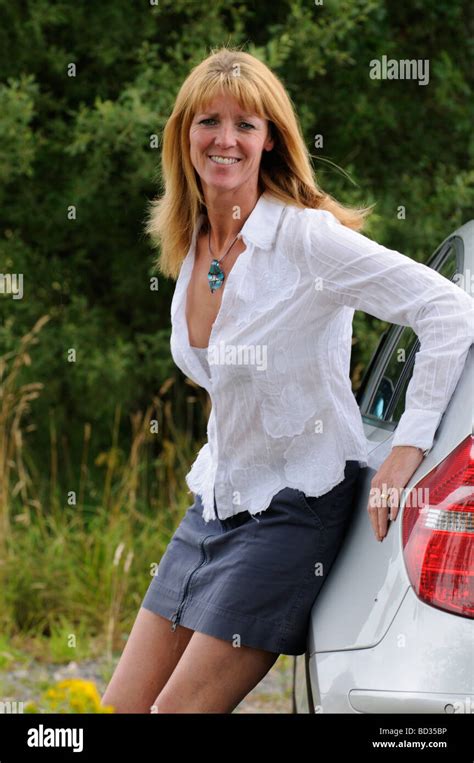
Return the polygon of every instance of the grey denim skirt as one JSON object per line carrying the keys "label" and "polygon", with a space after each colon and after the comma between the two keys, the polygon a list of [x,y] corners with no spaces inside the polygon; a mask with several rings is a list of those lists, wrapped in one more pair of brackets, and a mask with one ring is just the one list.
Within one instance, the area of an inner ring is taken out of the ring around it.
{"label": "grey denim skirt", "polygon": [[231,642],[236,646],[244,645],[280,654],[297,655],[305,653],[311,609],[340,548],[354,509],[354,498],[360,467],[358,461],[346,461],[344,479],[324,495],[312,498],[296,488],[285,487],[276,494],[265,511],[252,517],[247,510],[225,520],[217,518],[206,523],[202,516],[202,498],[196,493],[194,503],[187,510],[170,541],[142,601],[141,606],[170,620],[170,629],[175,632],[178,625]]}

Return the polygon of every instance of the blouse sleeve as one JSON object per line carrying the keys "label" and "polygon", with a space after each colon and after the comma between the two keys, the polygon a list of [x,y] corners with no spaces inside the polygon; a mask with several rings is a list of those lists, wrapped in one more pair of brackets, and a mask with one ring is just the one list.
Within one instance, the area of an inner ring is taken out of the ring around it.
{"label": "blouse sleeve", "polygon": [[318,287],[329,301],[364,311],[382,320],[412,328],[419,338],[420,346],[416,356],[413,374],[406,391],[405,409],[395,431],[392,446],[403,445],[417,446],[425,451],[432,447],[435,433],[462,372],[469,349],[474,341],[474,299],[458,286],[426,265],[414,261],[402,253],[385,247],[340,223],[330,211],[305,209],[304,248],[307,265],[313,277],[321,279]]}

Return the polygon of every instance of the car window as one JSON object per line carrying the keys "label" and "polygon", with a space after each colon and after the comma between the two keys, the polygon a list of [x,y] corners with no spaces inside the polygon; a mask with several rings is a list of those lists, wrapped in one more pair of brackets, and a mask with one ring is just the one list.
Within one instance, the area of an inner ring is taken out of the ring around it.
{"label": "car window", "polygon": [[[387,340],[390,346],[396,336],[395,345],[391,350],[378,384],[373,393],[365,413],[372,419],[398,424],[405,407],[406,390],[412,375],[416,354],[419,348],[419,339],[411,327],[405,327],[401,330],[399,326],[394,326]],[[458,262],[457,252],[454,243],[448,245],[441,263],[437,269],[442,275],[450,280],[455,280]]]}
{"label": "car window", "polygon": [[409,327],[405,327],[402,332],[389,358],[383,374],[375,391],[367,413],[381,420],[386,420],[386,416],[396,390],[400,378],[406,366],[406,362],[410,356],[412,347],[417,339],[416,333]]}
{"label": "car window", "polygon": [[455,280],[454,277],[457,273],[457,252],[456,248],[454,244],[450,244],[445,257],[439,269],[438,270],[442,275],[450,280]]}

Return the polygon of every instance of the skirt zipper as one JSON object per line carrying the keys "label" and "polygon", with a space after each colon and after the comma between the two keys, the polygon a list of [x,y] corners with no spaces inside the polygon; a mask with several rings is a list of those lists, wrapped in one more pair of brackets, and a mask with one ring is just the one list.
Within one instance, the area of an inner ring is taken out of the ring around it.
{"label": "skirt zipper", "polygon": [[206,561],[206,556],[204,550],[204,542],[212,535],[208,535],[200,541],[201,553],[203,557],[197,567],[189,574],[185,587],[182,599],[176,611],[171,617],[171,630],[175,631],[178,624],[185,601],[190,582],[192,577],[198,569],[204,565]]}

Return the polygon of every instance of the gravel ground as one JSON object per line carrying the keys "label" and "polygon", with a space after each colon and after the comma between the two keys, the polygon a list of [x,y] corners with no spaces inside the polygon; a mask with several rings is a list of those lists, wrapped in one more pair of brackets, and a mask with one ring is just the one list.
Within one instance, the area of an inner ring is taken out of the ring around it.
{"label": "gravel ground", "polygon": [[[56,663],[46,663],[33,659],[21,663],[21,668],[14,664],[7,670],[0,671],[0,700],[21,701],[25,703],[30,699],[39,702],[41,693],[56,682],[66,678],[80,678],[93,681],[102,696],[112,672],[105,658],[73,662],[61,666]],[[293,657],[281,654],[271,669],[261,682],[253,689],[235,709],[233,713],[291,713],[291,700]],[[119,660],[117,655],[114,665]]]}

